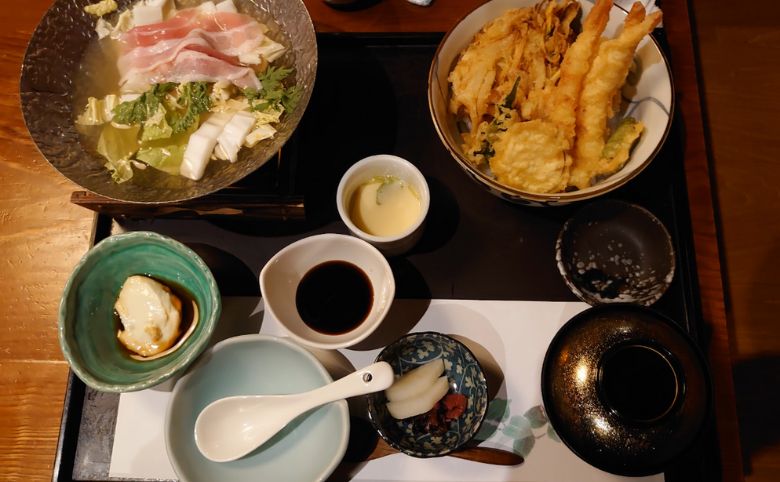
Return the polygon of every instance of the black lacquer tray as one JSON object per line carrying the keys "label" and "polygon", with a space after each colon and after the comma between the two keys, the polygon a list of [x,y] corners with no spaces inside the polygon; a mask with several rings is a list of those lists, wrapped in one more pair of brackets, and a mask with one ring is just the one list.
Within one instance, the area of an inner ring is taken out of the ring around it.
{"label": "black lacquer tray", "polygon": [[[320,232],[347,232],[336,211],[335,194],[339,178],[353,162],[371,154],[386,153],[402,156],[417,165],[429,181],[432,202],[426,230],[420,243],[410,254],[390,260],[396,279],[398,298],[490,299],[506,300],[577,301],[559,276],[554,255],[555,239],[563,223],[578,207],[535,208],[514,205],[493,196],[466,176],[445,149],[436,135],[428,109],[426,84],[431,59],[442,36],[438,34],[346,35],[319,35],[319,67],[313,96],[300,126],[285,148],[291,166],[288,190],[305,198],[306,218],[277,221],[235,216],[227,219],[119,221],[104,214],[96,215],[94,242],[109,236],[118,226],[125,230],[150,229],[174,237],[196,249],[210,265],[224,296],[260,296],[256,277],[264,263],[280,248],[297,239]],[[684,128],[678,113],[665,147],[651,165],[632,182],[609,196],[645,206],[667,226],[676,247],[677,271],[670,289],[653,307],[679,323],[705,351],[709,336],[702,325],[683,162]],[[71,373],[68,384],[53,477],[54,481],[109,480],[108,474],[119,395],[92,391]],[[666,481],[715,481],[721,479],[714,416],[709,413],[708,422],[696,445],[666,474]]]}

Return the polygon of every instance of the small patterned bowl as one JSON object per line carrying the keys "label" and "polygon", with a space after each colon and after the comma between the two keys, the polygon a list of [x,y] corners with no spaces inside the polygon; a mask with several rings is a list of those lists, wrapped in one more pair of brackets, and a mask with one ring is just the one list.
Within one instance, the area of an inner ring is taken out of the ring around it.
{"label": "small patterned bowl", "polygon": [[378,356],[376,361],[386,361],[392,366],[396,375],[401,375],[430,361],[440,358],[444,359],[445,371],[450,383],[450,393],[464,394],[468,400],[465,412],[441,434],[421,433],[414,422],[415,418],[396,420],[388,412],[384,392],[372,394],[368,399],[368,407],[370,420],[382,438],[390,445],[400,451],[409,455],[422,458],[443,456],[465,444],[478,432],[486,412],[488,401],[486,380],[478,360],[466,346],[451,337],[436,332],[420,332],[406,335],[385,348]]}
{"label": "small patterned bowl", "polygon": [[[108,237],[85,254],[74,270],[66,284],[59,307],[58,335],[63,354],[78,377],[93,389],[108,392],[127,392],[145,389],[163,382],[180,373],[195,360],[207,346],[221,311],[221,298],[215,279],[204,261],[190,249],[174,239],[151,232],[133,232]],[[170,354],[153,360],[141,361],[134,360],[118,340],[116,334],[118,326],[114,318],[114,304],[126,277],[139,274],[150,276],[169,286],[180,288],[194,300],[199,310],[198,324],[183,344]]]}

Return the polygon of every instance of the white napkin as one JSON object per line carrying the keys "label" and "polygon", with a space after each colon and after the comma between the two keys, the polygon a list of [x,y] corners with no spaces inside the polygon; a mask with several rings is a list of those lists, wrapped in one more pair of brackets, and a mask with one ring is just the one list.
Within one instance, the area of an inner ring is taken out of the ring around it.
{"label": "white napkin", "polygon": [[[455,335],[472,348],[488,372],[503,374],[503,383],[494,400],[505,400],[509,416],[483,444],[510,450],[518,443],[527,449],[526,462],[518,467],[498,467],[447,457],[423,460],[399,454],[384,457],[352,469],[351,481],[479,481],[538,482],[663,481],[663,474],[640,479],[621,477],[600,471],[582,461],[548,432],[548,425],[539,419],[541,402],[540,375],[543,358],[548,344],[561,325],[588,306],[581,303],[509,301],[433,300],[428,304],[422,300],[395,300],[393,311],[398,320],[423,315],[411,331],[435,331]],[[176,479],[175,474],[165,455],[163,424],[169,393],[158,390],[121,394],[109,476],[115,477],[161,479]],[[241,325],[236,316],[255,318],[262,310],[262,301],[244,298],[224,298],[222,321],[235,326]],[[339,350],[353,367],[361,367],[372,363],[380,349],[364,351]],[[266,313],[260,332],[273,335],[284,335],[278,322]],[[313,351],[331,371],[343,372],[351,367],[333,367],[333,353]],[[255,309],[247,309],[254,302]],[[497,365],[501,370],[490,369]]]}

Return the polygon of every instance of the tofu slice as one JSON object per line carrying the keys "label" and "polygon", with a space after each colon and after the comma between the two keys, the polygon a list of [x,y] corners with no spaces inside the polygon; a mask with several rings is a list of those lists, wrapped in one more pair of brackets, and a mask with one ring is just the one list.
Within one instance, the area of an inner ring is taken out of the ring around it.
{"label": "tofu slice", "polygon": [[252,129],[255,123],[255,119],[253,115],[245,112],[238,112],[232,117],[218,137],[216,151],[219,158],[228,160],[232,163],[236,162],[238,153],[242,146],[247,136]]}
{"label": "tofu slice", "polygon": [[212,115],[200,126],[196,132],[191,135],[189,141],[185,150],[182,163],[180,167],[180,175],[196,181],[201,179],[203,175],[216,145],[219,136],[230,119],[230,115],[221,113],[217,113]]}

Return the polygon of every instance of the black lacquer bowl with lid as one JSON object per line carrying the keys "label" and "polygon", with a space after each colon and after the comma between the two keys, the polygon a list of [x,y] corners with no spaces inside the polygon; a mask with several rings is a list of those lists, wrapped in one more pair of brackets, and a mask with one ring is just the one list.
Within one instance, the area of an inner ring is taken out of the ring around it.
{"label": "black lacquer bowl with lid", "polygon": [[542,390],[544,405],[551,423],[563,442],[581,458],[599,469],[619,475],[640,476],[662,472],[694,443],[710,411],[711,387],[704,358],[687,334],[673,321],[654,311],[637,305],[615,304],[591,308],[570,319],[557,333],[547,350],[542,371]]}

